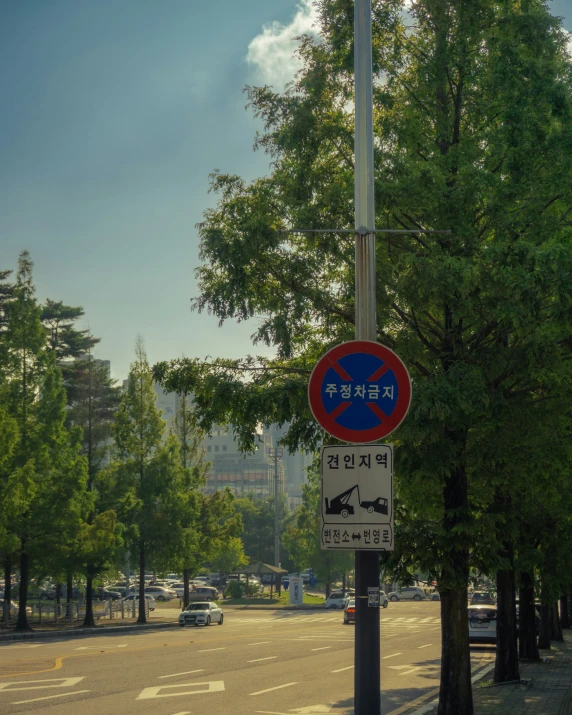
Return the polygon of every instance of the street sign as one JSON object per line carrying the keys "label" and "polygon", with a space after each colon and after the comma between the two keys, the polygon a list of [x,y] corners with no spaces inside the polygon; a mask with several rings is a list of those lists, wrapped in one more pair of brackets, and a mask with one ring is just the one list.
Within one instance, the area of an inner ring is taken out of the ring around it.
{"label": "street sign", "polygon": [[321,542],[322,549],[367,550],[389,551],[394,549],[393,498],[393,450],[390,444],[364,445],[323,446],[321,460],[322,492],[321,507],[322,519]]}
{"label": "street sign", "polygon": [[368,443],[382,439],[396,429],[406,416],[411,400],[411,385],[408,371],[399,357],[388,348],[376,342],[364,340],[356,340],[343,343],[329,351],[318,361],[311,375],[308,390],[310,407],[317,422],[332,436],[342,441],[352,443]]}
{"label": "street sign", "polygon": [[380,608],[380,587],[368,587],[368,607]]}
{"label": "street sign", "polygon": [[290,577],[289,582],[289,601],[290,605],[303,605],[303,579],[300,577]]}

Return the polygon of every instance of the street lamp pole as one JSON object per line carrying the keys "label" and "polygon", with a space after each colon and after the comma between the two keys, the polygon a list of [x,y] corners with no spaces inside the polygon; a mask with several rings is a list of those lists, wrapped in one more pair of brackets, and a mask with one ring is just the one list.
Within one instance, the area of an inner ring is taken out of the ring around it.
{"label": "street lamp pole", "polygon": [[[371,0],[355,0],[354,15],[355,128],[355,340],[377,341],[376,310],[375,257],[374,151],[373,146],[373,87],[371,13]],[[355,632],[354,715],[380,715],[380,624],[378,608],[368,608],[368,587],[380,587],[379,551],[355,551],[356,628]]]}

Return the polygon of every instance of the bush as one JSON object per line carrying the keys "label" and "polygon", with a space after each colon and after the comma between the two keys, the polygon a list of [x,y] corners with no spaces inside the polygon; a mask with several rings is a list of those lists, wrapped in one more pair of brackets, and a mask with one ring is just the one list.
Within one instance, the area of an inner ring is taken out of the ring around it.
{"label": "bush", "polygon": [[250,581],[243,584],[244,590],[245,595],[250,596],[258,595],[263,589],[262,589],[261,585],[255,582]]}
{"label": "bush", "polygon": [[232,580],[234,581],[229,581],[224,591],[225,598],[241,598],[243,594],[243,585],[241,582]]}

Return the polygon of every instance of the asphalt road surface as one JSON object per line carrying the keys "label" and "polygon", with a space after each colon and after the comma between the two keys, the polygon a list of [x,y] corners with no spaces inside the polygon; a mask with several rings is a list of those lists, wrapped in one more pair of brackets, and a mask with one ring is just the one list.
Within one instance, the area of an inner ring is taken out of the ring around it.
{"label": "asphalt road surface", "polygon": [[[222,715],[303,715],[317,714],[348,715],[353,712],[353,653],[354,625],[343,626],[341,611],[271,612],[226,609],[224,626],[190,627],[81,638],[1,643],[0,648],[0,714],[37,712],[43,715]],[[401,715],[408,711],[410,703],[438,688],[440,648],[440,610],[438,602],[407,603],[401,601],[381,610],[382,714]],[[485,646],[471,649],[474,673],[494,659],[494,648]]]}

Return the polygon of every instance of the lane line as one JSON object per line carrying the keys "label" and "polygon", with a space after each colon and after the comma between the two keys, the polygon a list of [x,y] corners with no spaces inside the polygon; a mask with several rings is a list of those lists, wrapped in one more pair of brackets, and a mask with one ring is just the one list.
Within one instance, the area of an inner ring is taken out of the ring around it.
{"label": "lane line", "polygon": [[225,649],[227,647],[219,647],[217,648],[205,649],[197,651],[199,653],[206,652],[217,651]]}
{"label": "lane line", "polygon": [[196,673],[205,672],[203,671],[205,670],[202,669],[198,670],[188,671],[184,672],[175,674],[171,674],[162,676],[158,676],[158,679],[175,677],[183,675]]}
{"label": "lane line", "polygon": [[247,644],[247,645],[252,646],[256,645],[267,644],[271,643],[271,641],[265,641],[263,642],[259,642]]}
{"label": "lane line", "polygon": [[392,655],[383,656],[382,659],[387,659],[399,656],[400,655],[402,655],[401,651],[400,653],[390,654]]}
{"label": "lane line", "polygon": [[325,646],[323,647],[316,648],[310,649],[313,651],[318,651],[331,648],[333,646]]}
{"label": "lane line", "polygon": [[248,663],[252,663],[257,662],[269,660],[278,658],[278,656],[269,656],[271,657],[260,658],[252,660],[247,661]]}
{"label": "lane line", "polygon": [[353,666],[350,666],[335,670],[331,671],[333,673],[337,673],[341,672],[355,668],[355,666],[351,665]]}
{"label": "lane line", "polygon": [[181,712],[174,714],[176,715],[191,715],[190,711],[183,711]]}
{"label": "lane line", "polygon": [[420,649],[432,646],[433,644],[431,643],[429,644],[423,645],[418,647],[418,649]]}
{"label": "lane line", "polygon": [[24,704],[51,699],[84,693],[92,691],[89,690],[79,690],[81,691],[76,691],[68,693],[63,693],[55,695],[41,697],[22,701],[14,702],[10,704]]}
{"label": "lane line", "polygon": [[289,683],[259,691],[250,694],[248,695],[254,696],[281,689],[292,686],[297,684],[296,682],[293,682]]}

